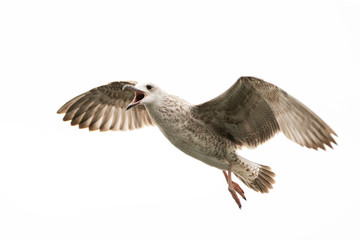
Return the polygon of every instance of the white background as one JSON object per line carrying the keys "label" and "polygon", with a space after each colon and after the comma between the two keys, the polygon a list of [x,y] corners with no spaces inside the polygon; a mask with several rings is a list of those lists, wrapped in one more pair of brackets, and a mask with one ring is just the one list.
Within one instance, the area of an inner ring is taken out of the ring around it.
{"label": "white background", "polygon": [[[360,5],[358,1],[178,1],[32,1],[15,1],[1,1],[0,8],[1,150],[0,155],[0,239],[243,239],[359,239],[359,146],[359,129]],[[250,75],[262,78],[281,87],[307,105],[327,122],[338,134],[335,150],[317,151],[302,148],[280,134],[257,149],[240,151],[241,155],[251,160],[270,166],[277,175],[274,189],[268,194],[255,193],[243,185],[248,201],[242,201],[244,207],[240,211],[228,192],[225,180],[221,172],[185,155],[170,144],[155,127],[127,132],[90,132],[69,126],[56,111],[69,99],[94,87],[120,80],[152,81],[168,92],[177,95],[195,104],[206,101],[222,93],[241,75]]]}

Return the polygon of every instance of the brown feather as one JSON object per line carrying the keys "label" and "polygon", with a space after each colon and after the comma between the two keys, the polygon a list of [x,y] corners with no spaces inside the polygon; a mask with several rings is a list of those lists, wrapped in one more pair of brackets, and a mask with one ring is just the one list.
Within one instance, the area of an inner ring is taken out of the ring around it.
{"label": "brown feather", "polygon": [[331,147],[331,143],[337,144],[331,135],[336,135],[334,131],[322,120],[314,113],[304,105],[281,89],[274,85],[257,78],[251,77],[240,77],[236,83],[225,92],[216,98],[202,104],[193,107],[192,114],[195,118],[202,121],[217,132],[230,140],[239,146],[255,147],[269,139],[280,130],[290,139],[302,146],[316,149],[320,148],[325,149],[325,145]]}
{"label": "brown feather", "polygon": [[126,106],[130,104],[134,97],[134,93],[131,89],[123,90],[124,85],[135,85],[137,82],[129,81],[121,81],[119,82],[114,82],[90,90],[72,99],[63,105],[57,112],[60,113],[65,113],[63,120],[66,121],[71,120],[71,125],[79,125],[80,128],[89,128],[90,131],[101,129],[99,131],[135,129],[147,125],[153,125],[153,122],[144,106],[140,105],[136,106],[128,111],[125,111]]}

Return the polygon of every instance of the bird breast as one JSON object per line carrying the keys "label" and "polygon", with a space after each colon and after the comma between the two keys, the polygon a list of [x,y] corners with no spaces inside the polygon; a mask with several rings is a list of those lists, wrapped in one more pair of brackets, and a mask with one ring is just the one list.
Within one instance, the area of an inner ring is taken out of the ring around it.
{"label": "bird breast", "polygon": [[227,169],[228,165],[225,159],[229,147],[227,141],[200,122],[191,116],[191,105],[186,102],[181,100],[178,98],[172,98],[165,101],[160,105],[146,106],[149,113],[158,127],[168,140],[176,147],[185,153],[212,166],[222,169]]}

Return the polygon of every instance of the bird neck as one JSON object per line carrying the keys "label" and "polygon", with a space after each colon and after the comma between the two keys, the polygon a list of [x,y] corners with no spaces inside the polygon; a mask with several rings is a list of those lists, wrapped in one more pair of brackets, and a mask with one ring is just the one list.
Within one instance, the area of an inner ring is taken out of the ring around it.
{"label": "bird neck", "polygon": [[154,102],[145,106],[148,112],[151,116],[152,118],[159,127],[162,126],[166,127],[166,125],[172,124],[176,122],[180,120],[178,119],[182,117],[182,115],[186,114],[189,108],[190,108],[190,104],[184,100],[176,96],[168,95],[159,99],[159,101]]}

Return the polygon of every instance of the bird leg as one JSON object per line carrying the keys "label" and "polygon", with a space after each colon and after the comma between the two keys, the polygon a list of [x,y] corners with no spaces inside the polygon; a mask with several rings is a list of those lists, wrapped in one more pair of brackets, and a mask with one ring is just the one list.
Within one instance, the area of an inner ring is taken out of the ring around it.
{"label": "bird leg", "polygon": [[240,209],[241,207],[241,205],[239,197],[238,198],[237,193],[244,199],[246,200],[246,198],[242,189],[237,183],[232,181],[231,178],[231,164],[229,164],[229,168],[228,173],[227,175],[226,171],[223,171],[223,173],[228,184],[228,189],[232,196],[235,201],[239,207]]}

